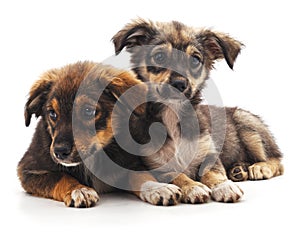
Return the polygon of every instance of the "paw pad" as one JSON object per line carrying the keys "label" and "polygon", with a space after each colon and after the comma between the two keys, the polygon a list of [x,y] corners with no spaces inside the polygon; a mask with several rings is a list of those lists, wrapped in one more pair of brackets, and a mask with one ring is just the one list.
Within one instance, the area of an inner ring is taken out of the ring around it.
{"label": "paw pad", "polygon": [[229,173],[228,177],[233,181],[237,182],[238,181],[244,181],[248,180],[248,167],[244,164],[240,164],[235,166],[229,171]]}

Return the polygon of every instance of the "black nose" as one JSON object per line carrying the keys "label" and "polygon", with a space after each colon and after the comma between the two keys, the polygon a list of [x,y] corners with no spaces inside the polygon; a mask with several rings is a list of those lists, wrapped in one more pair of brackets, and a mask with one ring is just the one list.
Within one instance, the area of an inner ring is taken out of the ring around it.
{"label": "black nose", "polygon": [[187,87],[187,82],[183,80],[172,80],[170,84],[175,88],[181,92],[183,92]]}
{"label": "black nose", "polygon": [[68,158],[69,154],[70,156],[71,150],[71,146],[67,144],[62,144],[64,145],[55,145],[54,150],[54,151],[56,158],[61,159],[59,160],[64,160],[64,159]]}

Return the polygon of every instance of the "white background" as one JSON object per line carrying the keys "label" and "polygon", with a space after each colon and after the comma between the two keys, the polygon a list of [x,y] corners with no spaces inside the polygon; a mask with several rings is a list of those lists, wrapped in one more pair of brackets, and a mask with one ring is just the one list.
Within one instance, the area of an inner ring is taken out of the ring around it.
{"label": "white background", "polygon": [[[109,1],[64,1],[60,0],[42,1],[21,1],[11,0],[0,3],[0,53],[1,151],[1,188],[0,192],[1,212],[0,228],[1,234],[44,235],[60,235],[64,234],[79,235],[129,234],[140,235],[190,235],[264,235],[282,235],[288,232],[299,233],[298,221],[299,207],[298,183],[299,159],[299,88],[299,24],[300,20],[298,2],[289,0],[281,1],[238,1],[229,0],[223,1],[206,0],[188,1]],[[99,62],[113,55],[113,46],[109,39],[130,20],[139,16],[159,21],[175,20],[197,27],[211,27],[216,30],[226,32],[243,42],[246,46],[238,58],[233,71],[229,69],[224,61],[218,63],[215,71],[211,74],[212,82],[217,86],[225,105],[242,107],[262,116],[274,134],[284,154],[286,171],[284,176],[265,181],[239,183],[245,193],[243,200],[236,204],[209,203],[202,205],[190,205],[182,204],[172,207],[156,207],[142,202],[128,194],[110,194],[102,196],[100,204],[91,209],[76,209],[66,208],[63,203],[32,197],[23,192],[16,175],[16,165],[29,145],[36,121],[27,129],[24,124],[23,110],[30,87],[42,72],[54,67],[58,67],[80,60],[91,60]]]}

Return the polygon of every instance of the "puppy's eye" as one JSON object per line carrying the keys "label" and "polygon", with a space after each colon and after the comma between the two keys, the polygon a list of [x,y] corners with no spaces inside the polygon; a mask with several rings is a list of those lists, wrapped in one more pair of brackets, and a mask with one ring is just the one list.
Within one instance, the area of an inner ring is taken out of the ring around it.
{"label": "puppy's eye", "polygon": [[49,115],[49,116],[52,121],[56,121],[57,119],[57,114],[54,110],[50,110],[48,111]]}
{"label": "puppy's eye", "polygon": [[190,59],[190,66],[192,69],[196,68],[201,65],[201,59],[197,56],[191,56]]}
{"label": "puppy's eye", "polygon": [[162,52],[158,52],[154,54],[153,58],[155,63],[158,64],[162,64],[166,62],[167,57],[166,53]]}
{"label": "puppy's eye", "polygon": [[96,109],[88,107],[84,107],[82,111],[83,118],[88,119],[93,119],[91,118],[95,117],[96,111]]}

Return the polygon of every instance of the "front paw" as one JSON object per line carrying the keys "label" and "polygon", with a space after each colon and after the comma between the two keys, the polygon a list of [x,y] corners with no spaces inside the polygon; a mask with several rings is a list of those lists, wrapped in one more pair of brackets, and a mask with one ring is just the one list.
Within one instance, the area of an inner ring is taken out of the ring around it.
{"label": "front paw", "polygon": [[239,188],[240,187],[232,182],[233,181],[228,180],[224,182],[215,186],[216,187],[212,188],[212,196],[213,200],[220,202],[237,202],[243,195],[243,191]]}
{"label": "front paw", "polygon": [[175,185],[172,184],[160,183],[152,181],[148,181],[141,186],[141,190],[139,196],[143,201],[150,203],[154,205],[161,205],[166,206],[175,205],[179,203],[182,195],[181,190],[180,188]]}
{"label": "front paw", "polygon": [[205,185],[199,182],[195,182],[192,184],[190,184],[182,187],[183,196],[182,197],[182,202],[186,203],[190,203],[194,204],[199,203],[205,203],[209,201],[210,200],[211,190]]}
{"label": "front paw", "polygon": [[99,200],[99,197],[97,193],[94,189],[86,187],[82,187],[82,188],[75,189],[69,192],[65,197],[64,201],[66,206],[70,207],[85,208],[91,207],[95,205]]}

